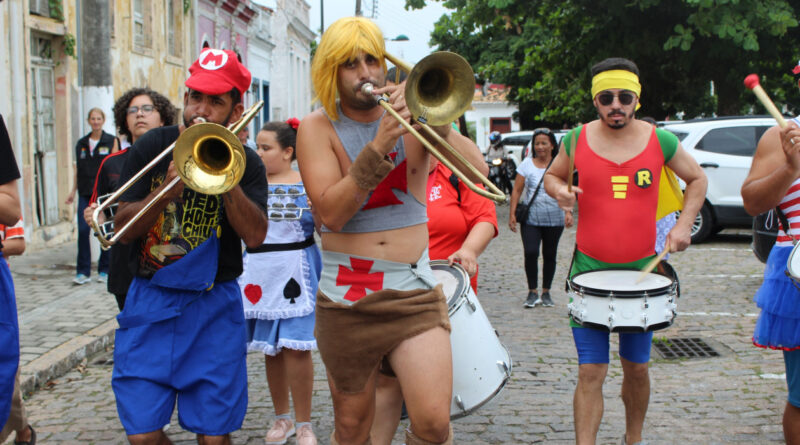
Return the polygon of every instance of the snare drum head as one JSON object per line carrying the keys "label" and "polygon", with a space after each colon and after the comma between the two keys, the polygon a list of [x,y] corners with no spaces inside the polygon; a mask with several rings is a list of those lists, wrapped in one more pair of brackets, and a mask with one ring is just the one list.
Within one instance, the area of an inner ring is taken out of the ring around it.
{"label": "snare drum head", "polygon": [[431,269],[438,282],[442,284],[443,292],[447,299],[448,308],[452,307],[458,300],[461,296],[465,294],[469,283],[469,278],[467,273],[460,265],[456,264],[449,266],[447,260],[435,260],[430,262]]}
{"label": "snare drum head", "polygon": [[582,272],[573,276],[570,282],[573,288],[583,292],[600,294],[613,292],[616,293],[628,293],[639,294],[643,292],[649,293],[667,290],[672,285],[673,281],[671,278],[655,273],[649,273],[639,281],[641,271],[635,270],[611,269],[609,270],[602,270]]}

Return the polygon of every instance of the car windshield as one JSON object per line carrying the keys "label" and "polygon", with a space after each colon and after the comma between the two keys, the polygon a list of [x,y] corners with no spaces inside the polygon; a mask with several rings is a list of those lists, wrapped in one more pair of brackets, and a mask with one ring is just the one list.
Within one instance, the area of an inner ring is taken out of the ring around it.
{"label": "car windshield", "polygon": [[677,136],[679,140],[679,141],[683,141],[689,133],[676,130],[669,128],[664,128],[667,130],[671,132]]}

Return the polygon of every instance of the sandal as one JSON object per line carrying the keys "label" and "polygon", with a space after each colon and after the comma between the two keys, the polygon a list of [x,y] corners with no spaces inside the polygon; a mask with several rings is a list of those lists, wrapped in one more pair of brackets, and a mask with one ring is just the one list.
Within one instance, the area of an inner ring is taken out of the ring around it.
{"label": "sandal", "polygon": [[27,441],[18,441],[16,440],[12,443],[15,445],[35,445],[36,443],[36,433],[32,426],[30,425],[29,425],[27,426],[30,430],[31,436],[29,440]]}
{"label": "sandal", "polygon": [[282,445],[286,443],[289,437],[293,436],[295,433],[295,428],[293,423],[291,420],[284,418],[278,418],[266,435],[265,440],[265,445]]}

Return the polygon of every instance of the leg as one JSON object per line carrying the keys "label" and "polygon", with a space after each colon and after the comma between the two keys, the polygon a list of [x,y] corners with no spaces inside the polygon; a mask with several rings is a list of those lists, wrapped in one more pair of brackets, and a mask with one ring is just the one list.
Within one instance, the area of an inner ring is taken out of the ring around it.
{"label": "leg", "polygon": [[375,418],[371,430],[371,435],[373,442],[377,445],[391,445],[392,440],[399,424],[401,415],[403,398],[400,386],[397,378],[378,373],[377,379],[376,400],[376,407]]}
{"label": "leg", "polygon": [[642,431],[645,417],[649,401],[650,389],[650,383],[648,369],[648,363],[635,363],[620,357],[623,370],[622,399],[625,407],[626,417],[626,442],[632,444],[642,440]]}
{"label": "leg", "polygon": [[783,425],[784,435],[787,445],[800,445],[800,350],[789,351],[784,352],[784,356],[786,371],[788,392],[789,394],[783,418]]}
{"label": "leg", "polygon": [[791,403],[787,402],[783,418],[783,427],[785,440],[787,445],[800,445],[800,407],[793,406]]}
{"label": "leg", "polygon": [[201,434],[197,434],[197,441],[198,445],[231,445],[230,435],[214,436],[210,436]]}
{"label": "leg", "polygon": [[8,419],[0,432],[0,443],[4,442],[6,438],[10,435],[11,431],[16,431],[15,442],[28,442],[31,440],[32,430],[29,426],[25,408],[22,398],[19,379],[20,367],[18,367],[14,380],[14,386],[12,395],[10,411]]}
{"label": "leg", "polygon": [[535,292],[538,286],[538,263],[539,247],[541,240],[541,232],[538,227],[524,224],[521,224],[521,233],[524,251],[524,263],[529,290]]}
{"label": "leg", "polygon": [[283,352],[286,371],[288,375],[288,382],[291,393],[295,411],[295,418],[297,422],[309,422],[311,413],[311,403],[313,388],[313,365],[311,351],[301,351],[288,349],[284,349]]}
{"label": "leg", "polygon": [[607,373],[609,348],[608,343],[608,332],[586,328],[572,328],[573,336],[578,354],[579,364],[579,375],[573,401],[573,411],[577,444],[594,444],[603,414],[604,408],[602,389],[605,377]]}
{"label": "leg", "polygon": [[83,218],[84,209],[88,206],[89,197],[79,196],[78,201],[78,245],[76,274],[82,274],[88,277],[91,273],[91,253],[89,241],[90,232],[90,228]]}
{"label": "leg", "polygon": [[650,384],[648,366],[653,332],[645,333],[621,333],[619,337],[620,345],[619,355],[623,371],[622,397],[626,413],[626,441],[631,444],[641,441],[643,425],[649,402]]}
{"label": "leg", "polygon": [[337,390],[334,381],[328,372],[328,378],[334,409],[334,430],[331,436],[331,445],[366,445],[371,443],[369,439],[371,425],[373,420],[375,407],[375,393],[377,366],[370,375],[363,390],[358,393],[345,393]]}
{"label": "leg", "polygon": [[289,387],[286,375],[286,364],[283,350],[275,356],[264,355],[265,359],[266,376],[270,393],[273,403],[276,415],[288,414],[290,409],[289,398]]}
{"label": "leg", "polygon": [[543,267],[543,292],[548,292],[551,287],[556,268],[556,260],[558,243],[563,231],[563,226],[557,226],[553,227],[542,227],[542,245]]}
{"label": "leg", "polygon": [[450,404],[452,392],[452,360],[449,333],[440,326],[403,341],[389,355],[389,361],[398,378],[411,422],[410,430],[414,437],[437,444],[450,440]]}
{"label": "leg", "polygon": [[101,249],[100,254],[98,261],[98,273],[104,273],[108,274],[109,270],[110,256],[110,251]]}
{"label": "leg", "polygon": [[131,445],[172,445],[172,443],[166,435],[162,430],[158,430],[147,433],[131,435],[128,436],[128,440]]}

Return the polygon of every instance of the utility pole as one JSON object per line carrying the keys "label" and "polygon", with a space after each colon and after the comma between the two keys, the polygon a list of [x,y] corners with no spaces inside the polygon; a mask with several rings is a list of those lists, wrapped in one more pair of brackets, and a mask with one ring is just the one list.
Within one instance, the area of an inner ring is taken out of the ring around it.
{"label": "utility pole", "polygon": [[356,16],[361,16],[363,15],[361,7],[361,0],[356,0],[355,13]]}
{"label": "utility pole", "polygon": [[324,23],[324,0],[320,0],[320,37],[324,32],[325,28]]}

